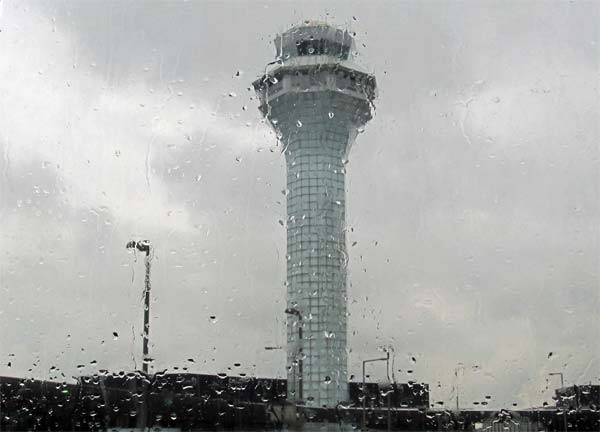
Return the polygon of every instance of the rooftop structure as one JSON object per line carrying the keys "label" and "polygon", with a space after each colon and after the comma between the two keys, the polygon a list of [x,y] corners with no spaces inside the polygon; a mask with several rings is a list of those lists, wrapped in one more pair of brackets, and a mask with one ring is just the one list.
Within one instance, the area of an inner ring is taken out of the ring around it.
{"label": "rooftop structure", "polygon": [[310,23],[294,27],[275,38],[277,59],[253,85],[260,99],[260,109],[281,141],[287,164],[287,334],[288,399],[318,407],[333,407],[348,398],[346,335],[346,269],[348,260],[345,237],[345,165],[351,145],[364,125],[372,117],[372,104],[376,94],[375,78],[352,63],[353,39],[349,33],[322,23]]}

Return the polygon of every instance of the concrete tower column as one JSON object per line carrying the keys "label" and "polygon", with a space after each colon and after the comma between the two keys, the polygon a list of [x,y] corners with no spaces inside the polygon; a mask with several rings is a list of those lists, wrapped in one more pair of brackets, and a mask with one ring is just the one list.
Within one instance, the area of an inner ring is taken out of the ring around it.
{"label": "concrete tower column", "polygon": [[316,23],[292,28],[275,39],[278,62],[253,84],[261,101],[260,109],[278,134],[286,158],[287,172],[287,304],[288,311],[287,326],[288,398],[308,405],[332,407],[348,399],[346,302],[346,269],[348,260],[345,237],[345,165],[350,146],[363,126],[371,117],[372,102],[375,96],[375,78],[351,63],[352,39],[348,32]]}

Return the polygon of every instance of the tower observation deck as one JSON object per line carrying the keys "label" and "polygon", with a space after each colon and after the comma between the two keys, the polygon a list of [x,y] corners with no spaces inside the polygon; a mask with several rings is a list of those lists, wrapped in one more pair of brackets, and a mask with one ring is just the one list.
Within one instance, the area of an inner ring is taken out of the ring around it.
{"label": "tower observation deck", "polygon": [[348,32],[320,23],[309,23],[292,28],[275,38],[277,59],[253,85],[259,97],[261,111],[276,132],[286,158],[287,173],[287,359],[288,399],[318,407],[335,407],[339,402],[348,400],[347,351],[347,312],[346,277],[347,257],[345,235],[345,163],[351,145],[366,122],[371,119],[373,102],[376,94],[375,78],[352,63],[353,38]]}

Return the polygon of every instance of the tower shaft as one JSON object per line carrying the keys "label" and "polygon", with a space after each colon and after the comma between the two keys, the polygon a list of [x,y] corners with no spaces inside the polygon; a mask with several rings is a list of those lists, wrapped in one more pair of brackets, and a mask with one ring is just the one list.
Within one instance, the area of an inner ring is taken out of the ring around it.
{"label": "tower shaft", "polygon": [[261,110],[276,131],[284,150],[287,169],[287,345],[288,399],[318,407],[335,407],[339,402],[348,400],[347,353],[347,313],[346,274],[348,259],[345,236],[345,163],[349,149],[359,130],[371,117],[371,104],[376,90],[373,76],[357,70],[347,61],[353,42],[347,33],[321,24],[291,30],[276,39],[279,55],[284,59],[275,70],[253,83],[261,100]]}
{"label": "tower shaft", "polygon": [[[357,128],[355,100],[345,95],[324,90],[284,96],[271,106],[271,114],[277,118],[285,150],[287,177],[287,308],[301,311],[303,319],[299,321],[295,315],[288,316],[287,334],[288,338],[288,383],[292,383],[289,393],[290,399],[297,399],[301,393],[304,400],[317,406],[335,406],[338,402],[347,400],[347,357],[346,346],[347,330],[346,271],[348,258],[345,237],[345,164],[348,151],[356,135]],[[303,326],[302,340],[298,341],[297,325]],[[302,364],[302,377],[298,374]]]}
{"label": "tower shaft", "polygon": [[[287,270],[287,306],[302,311],[303,321],[294,323],[295,316],[288,316],[288,364],[294,366],[289,373],[297,375],[300,354],[302,361],[302,396],[318,406],[335,404],[347,399],[346,308],[346,276],[347,256],[345,242],[345,173],[344,162],[350,142],[351,128],[347,113],[333,107],[332,100],[343,97],[325,93],[296,95],[293,113],[297,121],[287,129],[287,146],[285,152],[287,167],[287,249],[288,253]],[[298,338],[297,325],[303,325],[303,340],[296,344],[292,343]],[[299,383],[299,376],[295,380],[287,380]]]}

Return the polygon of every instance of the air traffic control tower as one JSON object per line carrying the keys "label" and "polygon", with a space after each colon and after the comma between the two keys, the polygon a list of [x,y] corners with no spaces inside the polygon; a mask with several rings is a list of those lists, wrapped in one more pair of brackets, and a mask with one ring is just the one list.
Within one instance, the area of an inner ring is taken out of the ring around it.
{"label": "air traffic control tower", "polygon": [[316,407],[335,407],[339,401],[348,401],[347,353],[347,316],[346,269],[348,260],[345,237],[345,164],[351,145],[367,121],[371,119],[376,89],[375,78],[352,63],[353,39],[349,33],[322,23],[306,23],[288,30],[275,38],[277,60],[268,66],[264,75],[253,83],[260,100],[260,109],[276,132],[286,158],[287,172],[287,363],[288,399]]}

